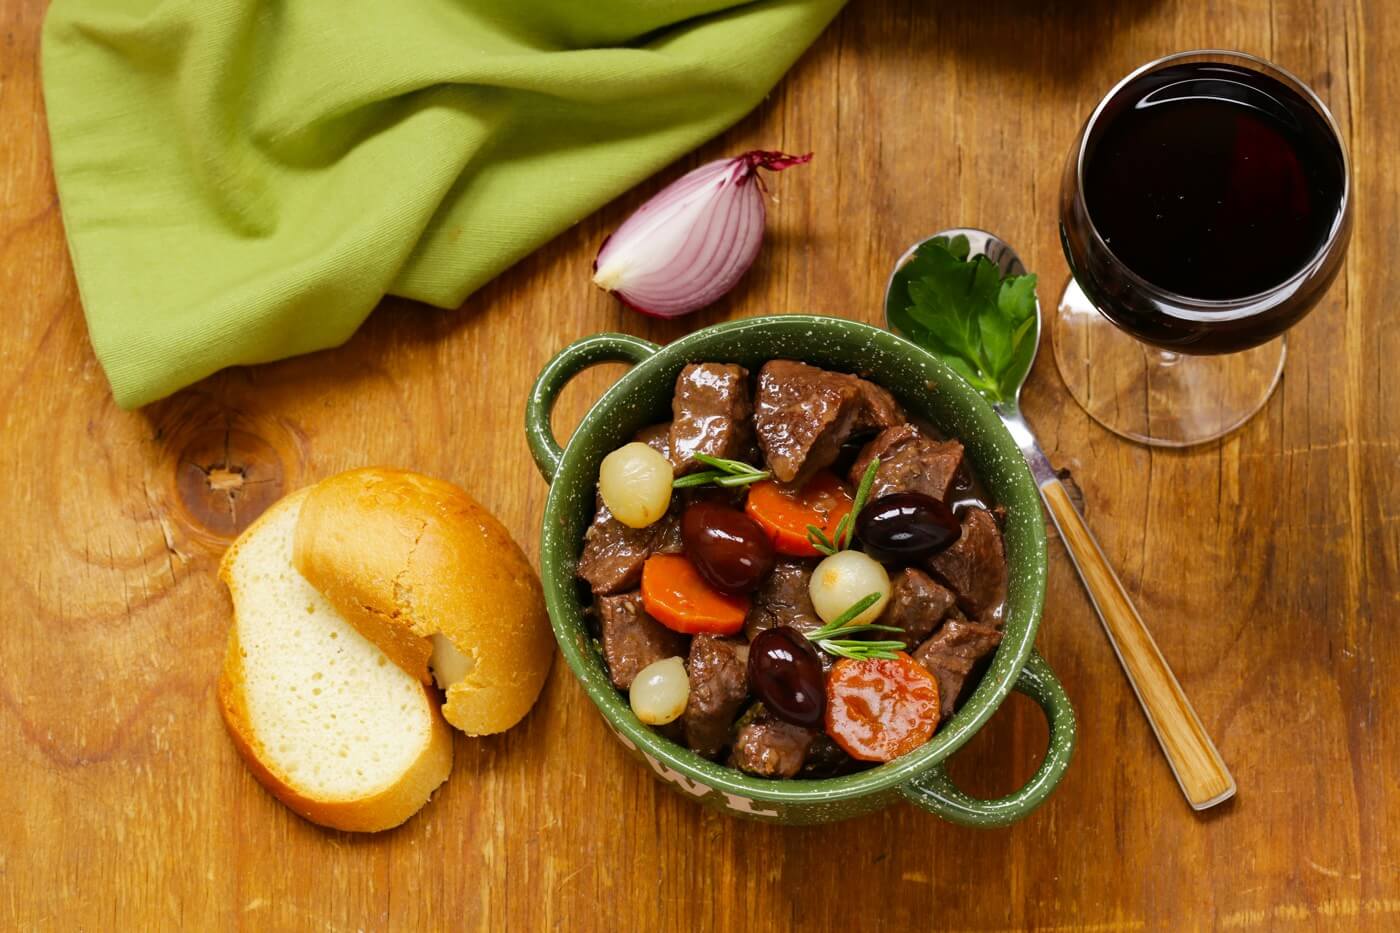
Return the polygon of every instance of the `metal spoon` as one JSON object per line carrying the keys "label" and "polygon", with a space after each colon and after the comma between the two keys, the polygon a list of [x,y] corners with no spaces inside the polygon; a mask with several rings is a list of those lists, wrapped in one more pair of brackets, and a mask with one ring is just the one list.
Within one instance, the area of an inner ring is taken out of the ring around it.
{"label": "metal spoon", "polygon": [[[993,407],[1021,449],[1049,513],[1093,603],[1109,639],[1186,798],[1195,810],[1207,809],[1232,797],[1237,787],[1227,767],[1104,554],[1052,468],[1019,408],[1020,384],[1010,403],[993,403]],[[1025,267],[1010,245],[986,231],[970,228],[943,230],[934,237],[967,236],[971,255],[984,254],[1006,275],[1025,274]],[[895,278],[892,274],[886,295],[886,326],[896,330],[888,315]],[[910,248],[896,263],[896,271],[911,259],[921,243]],[[1035,341],[1040,339],[1041,310],[1037,299]]]}

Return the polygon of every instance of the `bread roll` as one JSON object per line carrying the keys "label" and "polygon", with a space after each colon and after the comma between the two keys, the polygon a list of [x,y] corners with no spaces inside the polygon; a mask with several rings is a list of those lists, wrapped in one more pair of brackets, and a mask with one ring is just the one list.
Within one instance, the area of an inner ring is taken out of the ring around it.
{"label": "bread roll", "polygon": [[502,732],[520,721],[536,701],[553,660],[554,644],[538,578],[505,528],[466,493],[445,481],[393,469],[367,468],[345,472],[316,484],[307,494],[296,529],[294,560],[299,570],[352,624],[407,672],[427,684],[433,671],[447,693],[443,712],[448,722],[471,736]]}
{"label": "bread roll", "polygon": [[280,500],[243,533],[222,559],[220,576],[231,592],[234,614],[218,694],[221,712],[234,743],[257,779],[289,808],[317,824],[348,831],[378,831],[399,825],[420,809],[452,770],[452,740],[431,690],[391,663],[382,651],[339,617],[335,609],[292,566],[293,530],[306,495],[305,489]]}

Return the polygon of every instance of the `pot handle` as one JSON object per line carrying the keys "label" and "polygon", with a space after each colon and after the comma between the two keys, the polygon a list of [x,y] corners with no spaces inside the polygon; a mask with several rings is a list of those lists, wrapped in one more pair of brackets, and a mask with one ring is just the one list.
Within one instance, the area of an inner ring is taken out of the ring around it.
{"label": "pot handle", "polygon": [[620,333],[600,333],[579,339],[565,347],[542,369],[533,386],[526,405],[525,424],[527,438],[535,463],[546,480],[552,482],[563,456],[563,450],[554,435],[550,418],[558,395],[570,380],[584,370],[604,362],[620,362],[641,363],[656,353],[660,346],[643,339]]}
{"label": "pot handle", "polygon": [[1036,651],[1032,652],[1020,673],[1013,689],[1032,698],[1041,706],[1049,725],[1049,746],[1042,763],[1031,780],[1017,791],[996,800],[983,800],[972,796],[957,788],[948,775],[945,762],[941,762],[899,788],[907,800],[947,820],[964,825],[983,828],[1006,826],[1020,820],[1046,800],[1060,782],[1070,764],[1076,740],[1076,723],[1074,711],[1062,686],[1047,663]]}

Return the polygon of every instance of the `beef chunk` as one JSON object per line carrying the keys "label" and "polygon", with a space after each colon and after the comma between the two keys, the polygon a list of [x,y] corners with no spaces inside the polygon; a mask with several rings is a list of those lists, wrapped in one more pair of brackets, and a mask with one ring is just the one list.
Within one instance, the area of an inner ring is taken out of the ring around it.
{"label": "beef chunk", "polygon": [[731,728],[747,694],[747,669],[748,645],[741,640],[697,634],[692,640],[687,667],[690,685],[690,696],[683,716],[686,744],[703,757],[715,758],[729,742]]}
{"label": "beef chunk", "polygon": [[812,566],[798,559],[780,558],[770,575],[753,594],[744,629],[746,637],[751,640],[762,631],[772,627],[786,625],[804,632],[815,630],[823,625],[811,602],[809,590]]}
{"label": "beef chunk", "polygon": [[921,432],[916,426],[906,423],[884,430],[867,444],[851,469],[852,484],[859,485],[872,458],[878,455],[880,462],[871,491],[871,498],[897,492],[919,492],[943,501],[963,458],[963,445],[956,440],[938,441]]}
{"label": "beef chunk", "polygon": [[606,506],[600,501],[592,524],[585,534],[583,551],[580,557],[576,574],[590,585],[595,596],[614,593],[634,587],[638,584],[645,559],[650,555],[656,536],[653,528],[633,529],[616,520]]}
{"label": "beef chunk", "polygon": [[858,432],[881,431],[906,422],[906,415],[892,394],[882,387],[867,380],[852,376],[847,376],[854,381],[860,394],[860,407],[856,418],[855,429]]}
{"label": "beef chunk", "polygon": [[843,443],[857,430],[873,430],[904,418],[894,397],[883,389],[857,377],[786,360],[772,360],[761,369],[754,423],[759,442],[768,466],[781,483],[797,482],[835,461]]}
{"label": "beef chunk", "polygon": [[1002,640],[1002,632],[995,627],[971,621],[948,620],[937,633],[917,649],[913,657],[934,675],[938,682],[941,708],[941,718],[945,720],[953,714],[968,678],[977,662],[992,652]]}
{"label": "beef chunk", "polygon": [[927,560],[926,567],[956,593],[960,608],[970,616],[985,622],[999,622],[1001,607],[1007,592],[1007,568],[1001,533],[991,513],[983,509],[973,507],[965,510],[961,519],[962,533],[956,542]]}
{"label": "beef chunk", "polygon": [[645,613],[639,591],[624,594],[599,597],[595,603],[604,655],[612,682],[619,689],[629,689],[636,675],[649,664],[668,657],[685,656],[687,652],[686,637],[663,626]]}
{"label": "beef chunk", "polygon": [[748,451],[752,440],[752,405],[748,384],[748,371],[737,365],[712,363],[686,365],[677,379],[673,401],[673,420],[669,436],[670,457],[679,475],[702,466],[695,460],[694,453],[729,459],[742,459]]}
{"label": "beef chunk", "polygon": [[654,533],[652,553],[671,554],[678,554],[683,552],[684,548],[680,521],[681,511],[673,502],[672,510],[660,520],[650,527]]}
{"label": "beef chunk", "polygon": [[670,460],[670,435],[672,422],[664,422],[644,427],[634,435],[634,440],[639,441],[646,444]]}
{"label": "beef chunk", "polygon": [[815,730],[793,725],[775,717],[759,704],[751,717],[747,713],[736,729],[729,762],[730,766],[754,775],[770,778],[790,778],[796,776],[804,764],[808,750],[817,734]]}
{"label": "beef chunk", "polygon": [[681,549],[679,518],[673,511],[652,525],[641,529],[632,529],[615,519],[599,497],[594,520],[584,537],[584,546],[575,574],[590,585],[595,596],[613,594],[634,588],[638,585],[645,560],[653,553],[678,553]]}
{"label": "beef chunk", "polygon": [[916,568],[907,567],[892,576],[890,600],[878,622],[882,624],[895,626],[903,630],[901,634],[877,633],[880,639],[892,637],[905,641],[906,649],[912,651],[932,634],[955,604],[956,598],[953,592]]}

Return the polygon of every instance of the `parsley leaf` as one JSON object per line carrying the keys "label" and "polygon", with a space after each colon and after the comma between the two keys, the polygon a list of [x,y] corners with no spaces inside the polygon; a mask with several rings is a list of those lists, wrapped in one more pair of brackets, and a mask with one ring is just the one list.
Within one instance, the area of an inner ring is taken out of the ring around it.
{"label": "parsley leaf", "polygon": [[924,242],[895,274],[889,298],[888,319],[896,330],[941,358],[991,402],[1011,402],[1036,353],[1036,275],[1002,277],[996,265],[982,255],[970,258],[968,238],[960,236],[951,239],[940,237]]}

